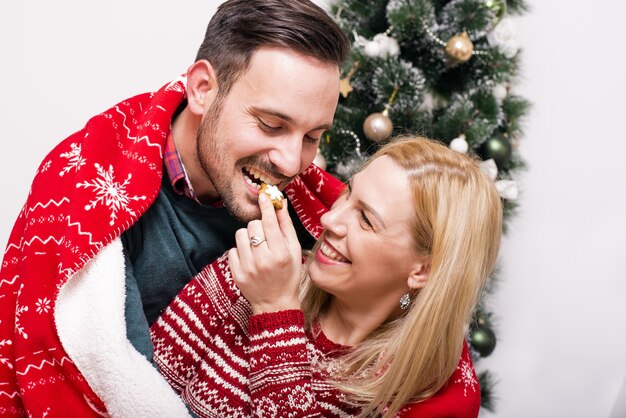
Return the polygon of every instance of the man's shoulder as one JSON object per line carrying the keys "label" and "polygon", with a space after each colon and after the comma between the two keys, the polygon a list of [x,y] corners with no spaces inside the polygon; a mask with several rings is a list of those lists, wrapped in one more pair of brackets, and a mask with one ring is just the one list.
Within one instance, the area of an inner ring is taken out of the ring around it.
{"label": "man's shoulder", "polygon": [[320,219],[323,214],[327,212],[345,187],[341,181],[312,163],[310,166],[301,173],[289,184],[285,190],[295,214],[304,228],[313,238],[317,239],[323,230]]}

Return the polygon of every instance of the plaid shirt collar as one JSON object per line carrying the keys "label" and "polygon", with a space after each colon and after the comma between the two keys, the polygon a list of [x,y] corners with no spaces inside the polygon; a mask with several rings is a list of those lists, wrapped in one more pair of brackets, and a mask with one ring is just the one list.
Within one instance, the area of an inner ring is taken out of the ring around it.
{"label": "plaid shirt collar", "polygon": [[166,139],[164,154],[164,161],[167,173],[173,189],[177,194],[184,195],[200,203],[196,196],[191,183],[175,145],[172,134],[171,128]]}
{"label": "plaid shirt collar", "polygon": [[[164,156],[164,160],[167,173],[173,189],[177,194],[186,196],[201,205],[207,206],[198,200],[192,185],[176,147],[173,137],[171,127],[165,143]],[[212,203],[208,206],[219,208],[223,207],[223,201],[220,199]]]}

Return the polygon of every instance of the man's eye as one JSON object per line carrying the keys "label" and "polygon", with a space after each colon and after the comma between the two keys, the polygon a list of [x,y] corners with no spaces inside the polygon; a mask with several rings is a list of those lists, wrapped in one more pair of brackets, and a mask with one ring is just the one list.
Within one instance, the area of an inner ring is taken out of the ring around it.
{"label": "man's eye", "polygon": [[266,123],[260,119],[258,119],[259,125],[263,130],[269,132],[273,133],[278,131],[281,129],[280,126],[275,127],[270,125]]}
{"label": "man's eye", "polygon": [[304,140],[309,143],[317,143],[320,139],[322,137],[315,138],[308,135],[305,135],[305,139]]}

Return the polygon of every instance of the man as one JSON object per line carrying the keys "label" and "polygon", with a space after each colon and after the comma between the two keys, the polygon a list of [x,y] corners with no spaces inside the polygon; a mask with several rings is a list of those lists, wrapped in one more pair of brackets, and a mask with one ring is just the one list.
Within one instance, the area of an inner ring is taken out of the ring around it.
{"label": "man", "polygon": [[150,362],[153,351],[147,328],[190,279],[234,244],[234,231],[261,214],[256,203],[260,181],[285,189],[303,244],[318,234],[318,218],[338,192],[331,178],[311,166],[322,132],[332,124],[339,91],[339,66],[350,49],[346,37],[325,12],[306,0],[230,0],[221,5],[210,23],[195,61],[184,76],[154,93],[140,95],[124,101],[88,121],[85,127],[59,144],[42,162],[28,198],[11,234],[0,273],[0,416],[184,416],[187,410]]}

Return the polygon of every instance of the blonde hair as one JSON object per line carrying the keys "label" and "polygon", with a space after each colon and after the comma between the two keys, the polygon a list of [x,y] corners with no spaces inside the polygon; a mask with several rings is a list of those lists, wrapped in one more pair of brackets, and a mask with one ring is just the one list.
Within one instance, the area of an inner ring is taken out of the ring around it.
{"label": "blonde hair", "polygon": [[[473,311],[488,277],[494,267],[499,247],[502,228],[502,209],[500,199],[492,181],[482,173],[476,161],[469,157],[451,150],[442,144],[420,137],[399,137],[380,149],[366,164],[383,155],[388,156],[407,173],[413,197],[414,211],[412,230],[416,254],[430,256],[429,280],[418,293],[403,316],[382,325],[341,360],[342,376],[334,383],[354,402],[365,406],[360,416],[368,416],[376,411],[386,417],[393,416],[405,403],[422,401],[432,396],[443,387],[458,365],[463,343]],[[302,306],[309,327],[318,318],[323,316],[332,296],[314,286],[307,276],[304,280]]]}

